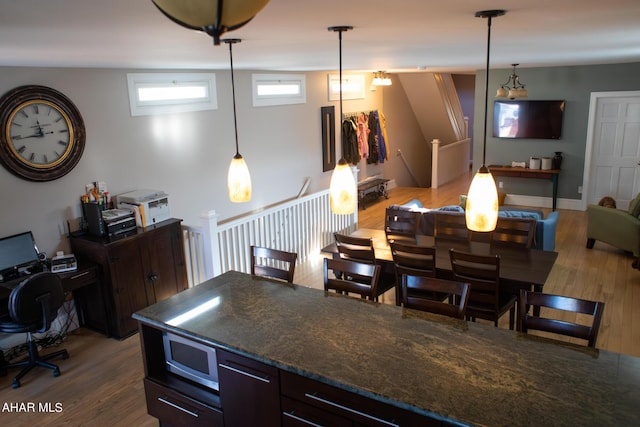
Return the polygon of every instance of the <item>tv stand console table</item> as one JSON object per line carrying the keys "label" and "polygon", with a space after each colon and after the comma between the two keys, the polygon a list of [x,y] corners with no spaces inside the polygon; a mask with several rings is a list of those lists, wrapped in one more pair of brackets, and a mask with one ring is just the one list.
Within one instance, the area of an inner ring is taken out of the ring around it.
{"label": "tv stand console table", "polygon": [[513,167],[493,166],[494,165],[488,167],[493,176],[499,176],[525,178],[542,179],[549,179],[553,182],[552,205],[552,210],[556,211],[557,200],[558,178],[559,177],[560,169],[553,169],[547,170]]}

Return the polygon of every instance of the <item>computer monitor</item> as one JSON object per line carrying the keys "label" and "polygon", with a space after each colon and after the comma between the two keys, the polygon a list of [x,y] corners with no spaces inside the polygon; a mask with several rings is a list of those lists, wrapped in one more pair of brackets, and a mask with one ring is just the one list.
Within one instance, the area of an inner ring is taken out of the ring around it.
{"label": "computer monitor", "polygon": [[39,263],[39,253],[32,232],[29,231],[6,237],[0,239],[0,273],[5,271],[16,270]]}

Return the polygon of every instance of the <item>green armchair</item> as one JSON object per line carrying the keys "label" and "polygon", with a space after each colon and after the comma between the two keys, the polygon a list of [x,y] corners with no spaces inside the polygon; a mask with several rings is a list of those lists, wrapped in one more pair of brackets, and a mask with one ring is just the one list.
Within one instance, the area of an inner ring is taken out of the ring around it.
{"label": "green armchair", "polygon": [[631,252],[635,258],[633,265],[635,268],[639,268],[638,261],[640,254],[640,219],[637,215],[636,210],[640,211],[640,193],[630,204],[629,211],[614,209],[596,205],[588,205],[587,210],[587,248],[592,249],[596,240],[609,244],[625,251]]}

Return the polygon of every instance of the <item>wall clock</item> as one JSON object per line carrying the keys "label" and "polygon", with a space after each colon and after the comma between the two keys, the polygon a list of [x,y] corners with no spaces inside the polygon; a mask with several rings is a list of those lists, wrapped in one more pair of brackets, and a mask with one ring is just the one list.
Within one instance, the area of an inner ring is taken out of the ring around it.
{"label": "wall clock", "polygon": [[22,178],[33,181],[50,181],[60,178],[72,170],[81,158],[85,144],[85,131],[83,119],[79,111],[70,99],[56,90],[45,86],[29,85],[15,88],[5,94],[0,100],[0,161],[12,173]]}

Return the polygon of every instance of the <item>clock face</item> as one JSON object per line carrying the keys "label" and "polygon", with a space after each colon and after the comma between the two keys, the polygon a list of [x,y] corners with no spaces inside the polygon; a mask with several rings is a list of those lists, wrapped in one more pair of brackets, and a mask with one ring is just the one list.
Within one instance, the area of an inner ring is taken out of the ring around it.
{"label": "clock face", "polygon": [[51,102],[36,100],[32,100],[24,103],[13,111],[9,119],[9,125],[7,129],[7,138],[10,142],[9,147],[13,154],[28,166],[35,168],[47,169],[61,163],[68,157],[72,150],[74,142],[73,137],[73,128],[70,120],[64,111]]}
{"label": "clock face", "polygon": [[0,121],[2,125],[2,133],[0,137],[0,160],[6,168],[16,175],[32,181],[47,181],[56,179],[68,173],[78,163],[84,149],[85,139],[84,125],[81,115],[73,103],[61,93],[53,89],[42,86],[21,86],[5,94],[0,101]]}

